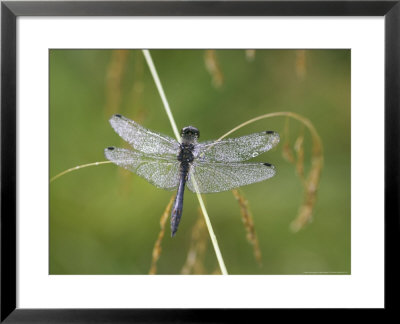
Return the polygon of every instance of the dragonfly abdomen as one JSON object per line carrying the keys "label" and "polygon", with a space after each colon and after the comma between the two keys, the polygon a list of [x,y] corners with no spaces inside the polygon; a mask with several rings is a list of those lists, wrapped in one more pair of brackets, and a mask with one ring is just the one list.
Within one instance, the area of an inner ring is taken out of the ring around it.
{"label": "dragonfly abdomen", "polygon": [[178,228],[182,214],[183,206],[184,191],[189,169],[189,164],[187,163],[181,163],[179,184],[176,197],[173,206],[171,214],[171,232],[172,236],[174,236]]}
{"label": "dragonfly abdomen", "polygon": [[172,236],[174,236],[178,228],[180,220],[182,215],[183,203],[184,192],[185,186],[188,176],[190,165],[194,159],[193,151],[194,149],[194,145],[190,143],[181,143],[180,146],[180,150],[177,158],[180,163],[180,167],[179,184],[176,197],[173,206],[171,214],[171,228]]}

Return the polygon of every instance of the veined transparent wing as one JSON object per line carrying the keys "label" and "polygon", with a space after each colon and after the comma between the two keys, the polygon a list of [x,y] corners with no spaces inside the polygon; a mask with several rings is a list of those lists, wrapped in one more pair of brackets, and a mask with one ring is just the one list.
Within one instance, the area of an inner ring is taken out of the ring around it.
{"label": "veined transparent wing", "polygon": [[275,175],[276,171],[273,165],[266,163],[218,163],[195,161],[191,167],[187,184],[189,189],[195,193],[195,190],[190,177],[194,175],[199,189],[200,193],[209,193],[225,191],[265,180],[270,178]]}
{"label": "veined transparent wing", "polygon": [[109,121],[114,130],[135,149],[144,153],[162,155],[170,155],[177,156],[179,149],[179,143],[173,138],[151,131],[131,120],[120,115],[113,115]]}
{"label": "veined transparent wing", "polygon": [[144,178],[152,184],[160,188],[168,190],[173,190],[177,188],[179,181],[179,163],[176,157],[170,159],[166,158],[162,158],[156,155],[144,154],[143,153],[120,148],[110,147],[105,149],[105,157],[113,163],[135,173]]}
{"label": "veined transparent wing", "polygon": [[206,162],[239,162],[248,160],[257,156],[271,149],[279,143],[280,138],[278,133],[271,131],[266,131],[264,132],[256,133],[236,138],[227,139],[219,141],[214,141],[199,143],[196,147],[195,156],[200,160]]}

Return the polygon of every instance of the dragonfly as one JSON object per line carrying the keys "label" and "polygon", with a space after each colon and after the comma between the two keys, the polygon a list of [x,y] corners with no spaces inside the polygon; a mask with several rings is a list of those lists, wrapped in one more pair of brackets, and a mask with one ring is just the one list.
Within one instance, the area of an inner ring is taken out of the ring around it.
{"label": "dragonfly", "polygon": [[150,130],[119,114],[114,114],[109,121],[112,127],[120,137],[130,144],[132,149],[109,147],[105,149],[105,157],[115,164],[135,173],[157,187],[167,190],[176,190],[176,197],[173,204],[170,219],[172,237],[176,234],[182,215],[185,184],[191,192],[208,193],[222,192],[269,179],[277,173],[275,168],[271,163],[248,162],[242,163],[275,147],[279,142],[280,138],[278,133],[273,131],[265,131],[235,138],[213,141],[198,142],[200,135],[199,130],[192,126],[182,127],[180,142],[168,136]]}

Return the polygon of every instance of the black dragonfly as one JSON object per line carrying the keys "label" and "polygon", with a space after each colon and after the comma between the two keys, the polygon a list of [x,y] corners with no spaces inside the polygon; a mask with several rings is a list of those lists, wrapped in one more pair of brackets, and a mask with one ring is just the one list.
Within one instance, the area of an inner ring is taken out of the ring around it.
{"label": "black dragonfly", "polygon": [[[268,163],[241,163],[271,149],[279,143],[279,134],[273,131],[265,131],[236,138],[230,138],[218,141],[209,141],[198,143],[198,139],[200,134],[198,129],[192,126],[184,127],[181,131],[181,139],[180,143],[171,137],[157,133],[147,129],[133,121],[118,114],[111,116],[110,124],[119,135],[132,146],[134,150],[112,147],[105,148],[105,157],[116,164],[139,175],[157,187],[168,190],[178,190],[171,213],[171,227],[172,237],[176,233],[182,214],[185,183],[192,192],[196,192],[196,187],[200,193],[207,193],[220,192],[229,190],[268,179],[275,175],[275,167]],[[193,176],[196,184],[192,180]]]}

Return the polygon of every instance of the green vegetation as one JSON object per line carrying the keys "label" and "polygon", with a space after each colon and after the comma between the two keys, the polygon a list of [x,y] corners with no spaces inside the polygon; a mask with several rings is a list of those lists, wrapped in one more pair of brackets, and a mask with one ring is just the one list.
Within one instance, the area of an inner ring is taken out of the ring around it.
{"label": "green vegetation", "polygon": [[[304,163],[305,175],[311,171],[312,138],[307,128],[296,120],[280,117],[260,120],[233,133],[232,137],[267,130],[280,132],[281,142],[277,148],[254,159],[275,164],[278,174],[270,180],[241,188],[250,208],[262,258],[261,267],[246,236],[248,225],[243,226],[241,205],[231,192],[203,195],[229,274],[302,274],[306,272],[333,272],[350,273],[350,50],[259,50],[252,52],[241,50],[153,50],[152,55],[178,127],[193,125],[200,129],[201,141],[218,138],[239,124],[260,115],[276,112],[290,111],[306,118],[313,124],[323,143],[324,163],[311,222],[295,233],[289,228],[304,200],[303,183],[295,165],[283,157],[290,149],[298,159],[294,145],[303,135]],[[173,193],[156,188],[141,178],[112,164],[105,164],[74,171],[59,178],[50,184],[50,274],[146,274],[150,270],[154,245],[160,233],[160,219]],[[50,58],[50,177],[74,166],[105,160],[103,153],[106,146],[128,147],[112,129],[107,120],[112,114],[119,113],[149,128],[174,137],[160,98],[141,51],[83,50],[51,50]],[[185,195],[184,211],[178,234],[171,239],[168,219],[157,264],[157,274],[179,274],[187,261],[188,252],[194,247],[198,249],[197,272],[211,274],[218,270],[218,264],[208,235],[199,222],[198,202],[196,196],[188,191]],[[289,133],[289,146],[285,144]]]}

